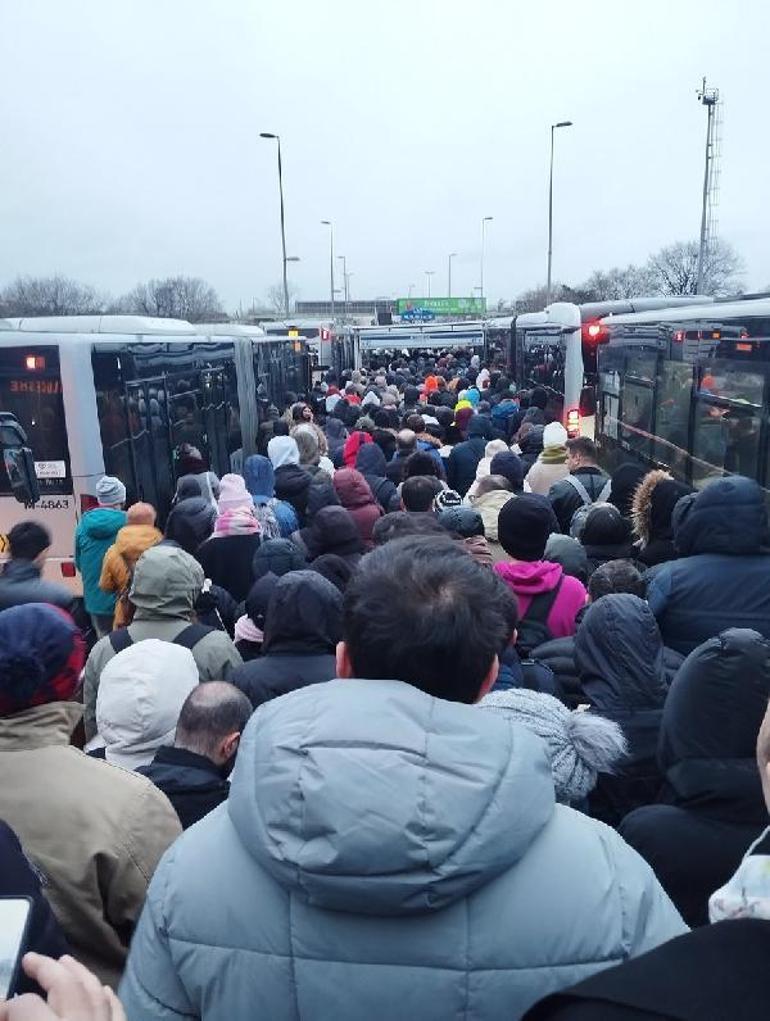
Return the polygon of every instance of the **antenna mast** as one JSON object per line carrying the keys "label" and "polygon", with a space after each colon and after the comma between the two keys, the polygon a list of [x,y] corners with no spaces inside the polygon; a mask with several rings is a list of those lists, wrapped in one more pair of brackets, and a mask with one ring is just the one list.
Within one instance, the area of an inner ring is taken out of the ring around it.
{"label": "antenna mast", "polygon": [[719,162],[721,143],[721,116],[720,95],[718,89],[707,89],[705,76],[702,81],[702,86],[697,92],[698,100],[707,109],[707,127],[700,238],[697,271],[696,293],[703,293],[705,270],[709,254],[716,239],[717,223],[717,211],[720,173]]}

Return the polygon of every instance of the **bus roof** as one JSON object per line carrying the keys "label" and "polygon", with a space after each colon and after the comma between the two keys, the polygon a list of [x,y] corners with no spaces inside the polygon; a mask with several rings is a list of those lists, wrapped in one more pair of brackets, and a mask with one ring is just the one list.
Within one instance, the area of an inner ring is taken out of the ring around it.
{"label": "bus roof", "polygon": [[195,332],[210,336],[240,336],[260,338],[266,336],[265,331],[259,326],[252,324],[243,324],[227,322],[220,323],[194,323]]}
{"label": "bus roof", "polygon": [[724,302],[714,301],[710,304],[692,304],[678,307],[647,311],[628,315],[614,315],[605,317],[608,325],[638,324],[664,322],[679,322],[695,320],[730,319],[738,319],[752,317],[770,317],[770,297],[753,300],[732,300]]}
{"label": "bus roof", "polygon": [[113,334],[130,335],[195,334],[199,331],[189,322],[181,320],[128,315],[94,315],[90,316],[32,317],[14,318],[6,320],[14,330],[34,333]]}
{"label": "bus roof", "polygon": [[610,316],[639,313],[658,309],[684,307],[696,305],[700,306],[714,301],[712,297],[701,295],[689,296],[666,296],[634,297],[625,299],[583,303],[578,306],[580,310],[582,322]]}

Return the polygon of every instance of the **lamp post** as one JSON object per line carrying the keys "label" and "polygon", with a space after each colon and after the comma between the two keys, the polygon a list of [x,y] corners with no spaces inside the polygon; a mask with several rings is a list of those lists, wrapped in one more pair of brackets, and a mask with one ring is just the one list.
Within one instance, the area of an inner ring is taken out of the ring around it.
{"label": "lamp post", "polygon": [[453,258],[457,257],[457,253],[453,252],[448,255],[448,279],[447,296],[451,298],[452,292],[452,262]]}
{"label": "lamp post", "polygon": [[349,293],[349,276],[347,270],[346,255],[338,255],[337,259],[341,261],[343,266],[343,293],[345,313],[346,315],[348,313]]}
{"label": "lamp post", "polygon": [[435,271],[425,271],[427,293],[426,297],[431,298],[431,278],[435,273]]}
{"label": "lamp post", "polygon": [[330,310],[331,319],[334,320],[335,312],[335,302],[334,271],[334,234],[332,221],[322,219],[321,224],[329,227],[330,231],[330,300],[331,312]]}
{"label": "lamp post", "polygon": [[548,230],[548,248],[547,271],[546,298],[546,305],[550,304],[552,284],[552,245],[553,223],[553,179],[554,157],[554,133],[556,129],[572,126],[573,122],[568,120],[560,122],[551,125],[550,165],[549,182]]}
{"label": "lamp post", "polygon": [[278,173],[280,200],[280,216],[282,247],[282,272],[284,299],[284,309],[287,319],[289,315],[289,300],[287,270],[286,239],[285,232],[285,222],[284,199],[282,179],[282,164],[280,136],[273,133],[261,132],[260,137],[264,139],[276,140],[277,144]]}
{"label": "lamp post", "polygon": [[481,245],[480,268],[480,297],[484,299],[484,268],[485,246],[486,224],[494,219],[492,216],[487,216],[482,218],[481,223]]}

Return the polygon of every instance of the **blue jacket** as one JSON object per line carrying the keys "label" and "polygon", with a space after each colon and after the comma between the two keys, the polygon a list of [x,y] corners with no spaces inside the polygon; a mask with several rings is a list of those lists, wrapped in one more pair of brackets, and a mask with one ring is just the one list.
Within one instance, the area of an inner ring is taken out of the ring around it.
{"label": "blue jacket", "polygon": [[384,680],[338,680],[306,687],[259,708],[245,729],[227,801],[177,840],[155,872],[119,994],[130,1020],[264,1018],[273,1021],[393,1021],[397,1019],[516,1018],[542,996],[683,933],[685,927],[649,868],[612,830],[555,802],[550,767],[540,738],[505,717],[433,698],[406,684]]}
{"label": "blue jacket", "polygon": [[127,517],[125,511],[104,507],[98,507],[85,513],[78,524],[75,534],[75,565],[82,575],[85,608],[89,613],[100,615],[114,615],[116,594],[101,590],[99,584],[104,556],[107,550],[113,543],[118,532],[126,523]]}
{"label": "blue jacket", "polygon": [[761,487],[754,481],[740,475],[714,480],[698,493],[684,497],[676,504],[672,520],[674,540],[680,559],[661,564],[648,572],[648,601],[657,619],[665,644],[686,655],[706,640],[731,627],[753,629],[770,639],[770,556],[760,551],[768,542],[767,512]]}

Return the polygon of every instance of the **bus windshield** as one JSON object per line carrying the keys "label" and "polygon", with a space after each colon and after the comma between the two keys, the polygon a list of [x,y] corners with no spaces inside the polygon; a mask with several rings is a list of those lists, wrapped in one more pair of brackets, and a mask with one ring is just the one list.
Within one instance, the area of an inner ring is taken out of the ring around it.
{"label": "bus windshield", "polygon": [[558,393],[564,393],[564,349],[561,330],[522,329],[517,331],[517,344],[520,356],[519,361],[521,378],[520,385],[533,385],[544,386],[554,390]]}

